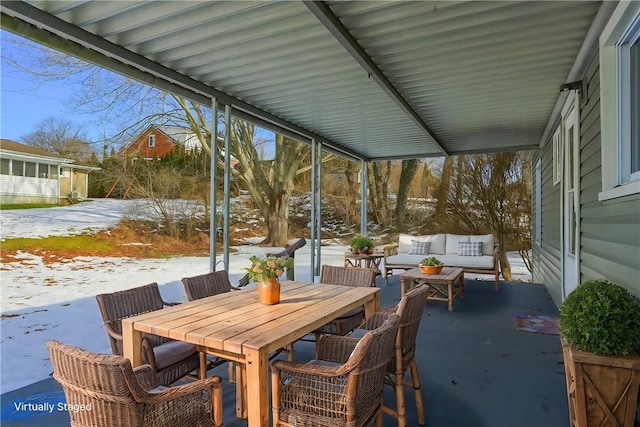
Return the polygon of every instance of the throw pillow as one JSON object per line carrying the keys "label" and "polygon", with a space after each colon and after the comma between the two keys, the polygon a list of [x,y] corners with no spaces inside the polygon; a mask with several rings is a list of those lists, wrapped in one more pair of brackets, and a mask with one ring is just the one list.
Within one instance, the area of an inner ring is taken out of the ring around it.
{"label": "throw pillow", "polygon": [[415,240],[411,240],[411,245],[410,249],[408,253],[410,255],[427,255],[429,254],[429,250],[430,242],[427,241],[423,242]]}
{"label": "throw pillow", "polygon": [[482,242],[459,242],[459,249],[458,256],[482,256]]}

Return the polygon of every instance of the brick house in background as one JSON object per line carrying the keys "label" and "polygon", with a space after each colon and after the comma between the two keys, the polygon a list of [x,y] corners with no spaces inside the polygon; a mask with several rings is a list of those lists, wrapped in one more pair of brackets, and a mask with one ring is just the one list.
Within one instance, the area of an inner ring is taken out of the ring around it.
{"label": "brick house in background", "polygon": [[195,150],[200,151],[201,147],[200,143],[196,136],[190,129],[176,126],[156,125],[151,125],[134,140],[125,150],[128,157],[140,156],[147,160],[160,160],[179,145],[183,146],[187,152]]}
{"label": "brick house in background", "polygon": [[[160,160],[173,150],[179,145],[183,146],[186,153],[194,151],[200,152],[202,147],[196,135],[188,128],[176,126],[156,125],[151,125],[143,132],[129,145],[124,149],[128,157],[133,157],[140,156],[146,160]],[[230,161],[231,167],[235,168],[239,165],[239,161],[232,155]],[[224,152],[220,153],[224,156]]]}

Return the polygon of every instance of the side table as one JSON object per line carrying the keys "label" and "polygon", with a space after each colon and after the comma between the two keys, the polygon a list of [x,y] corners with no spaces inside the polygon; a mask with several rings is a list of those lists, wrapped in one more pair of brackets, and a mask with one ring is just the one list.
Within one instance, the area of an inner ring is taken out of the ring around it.
{"label": "side table", "polygon": [[381,274],[380,264],[385,255],[379,253],[365,254],[354,254],[350,252],[346,252],[344,255],[344,267],[371,268],[375,270],[377,275]]}

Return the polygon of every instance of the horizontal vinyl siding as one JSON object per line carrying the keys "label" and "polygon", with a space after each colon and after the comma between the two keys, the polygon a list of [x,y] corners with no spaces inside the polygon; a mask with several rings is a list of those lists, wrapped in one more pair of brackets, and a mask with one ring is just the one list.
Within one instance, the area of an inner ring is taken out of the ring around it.
{"label": "horizontal vinyl siding", "polygon": [[31,177],[14,176],[6,175],[0,175],[0,194],[5,195],[29,197],[55,197],[57,194],[57,179],[47,179]]}
{"label": "horizontal vinyl siding", "polygon": [[635,195],[603,202],[598,201],[598,193],[602,191],[600,116],[600,95],[598,55],[594,55],[585,77],[588,89],[581,110],[581,177],[580,181],[581,189],[581,282],[599,278],[606,278],[624,287],[640,299],[640,196]]}
{"label": "horizontal vinyl siding", "polygon": [[560,257],[561,259],[561,231],[560,185],[553,185],[553,155],[552,151],[553,145],[549,139],[540,155],[542,160],[541,165],[541,197],[542,201],[541,210],[542,218],[535,218],[535,221],[541,221],[541,240],[540,245],[534,244],[533,251],[533,282],[543,283],[547,289],[554,302],[559,305],[562,299]]}

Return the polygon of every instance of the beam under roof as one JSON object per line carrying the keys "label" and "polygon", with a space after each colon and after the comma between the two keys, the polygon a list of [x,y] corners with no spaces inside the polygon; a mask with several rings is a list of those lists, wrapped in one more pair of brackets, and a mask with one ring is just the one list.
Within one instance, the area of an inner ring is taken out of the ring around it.
{"label": "beam under roof", "polygon": [[312,0],[304,0],[303,2],[307,7],[326,28],[331,34],[346,50],[394,102],[423,130],[429,135],[445,155],[450,155],[449,151],[445,148],[441,140],[404,98],[343,24],[340,21],[324,1]]}

